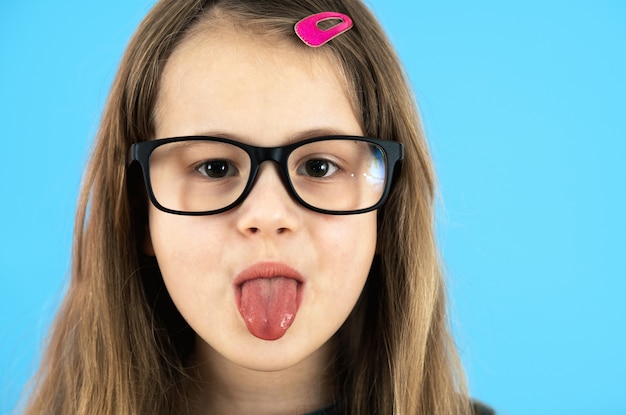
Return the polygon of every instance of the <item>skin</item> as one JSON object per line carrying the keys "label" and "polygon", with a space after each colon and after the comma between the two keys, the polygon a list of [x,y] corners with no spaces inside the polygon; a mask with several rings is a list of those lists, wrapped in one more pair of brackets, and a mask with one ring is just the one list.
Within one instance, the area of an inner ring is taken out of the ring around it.
{"label": "skin", "polygon": [[[330,360],[331,338],[351,312],[364,286],[376,246],[376,212],[341,216],[320,214],[306,209],[293,200],[283,185],[276,166],[268,161],[262,165],[254,187],[245,201],[233,210],[216,215],[195,217],[167,214],[150,205],[148,250],[156,255],[167,288],[174,302],[197,336],[193,359],[203,381],[195,399],[194,414],[298,414],[320,408],[331,402],[327,369]],[[179,45],[166,65],[156,106],[155,138],[189,135],[209,135],[226,137],[259,146],[277,146],[311,137],[330,134],[363,135],[363,131],[337,64],[320,49],[298,48],[285,41],[252,36],[224,24],[210,30],[198,31]],[[266,261],[280,262],[297,270],[303,277],[301,306],[294,322],[284,336],[274,341],[260,340],[248,331],[237,307],[234,280],[241,271],[254,264]]]}

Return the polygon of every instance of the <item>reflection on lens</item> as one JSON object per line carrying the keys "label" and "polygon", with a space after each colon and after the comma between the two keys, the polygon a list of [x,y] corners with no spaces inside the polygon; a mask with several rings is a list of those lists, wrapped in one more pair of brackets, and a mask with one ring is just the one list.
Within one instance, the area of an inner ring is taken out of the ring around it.
{"label": "reflection on lens", "polygon": [[382,195],[384,185],[385,181],[385,165],[384,154],[380,148],[371,144],[372,153],[373,152],[369,167],[368,172],[364,174],[367,181],[371,186],[377,188],[381,195]]}

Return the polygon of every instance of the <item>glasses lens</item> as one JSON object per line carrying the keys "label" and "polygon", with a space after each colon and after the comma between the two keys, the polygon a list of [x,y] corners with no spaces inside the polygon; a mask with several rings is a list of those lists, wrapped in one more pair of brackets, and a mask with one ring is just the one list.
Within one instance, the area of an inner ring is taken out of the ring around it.
{"label": "glasses lens", "polygon": [[369,208],[377,204],[382,197],[385,188],[386,176],[386,158],[383,149],[377,145],[369,142],[354,140],[338,139],[313,142],[299,147],[291,153],[288,162],[288,169],[291,182],[297,194],[307,203],[319,209],[335,211],[349,211]]}
{"label": "glasses lens", "polygon": [[150,157],[150,179],[153,193],[157,202],[167,209],[188,212],[203,212],[221,209],[233,203],[242,193],[246,185],[250,172],[250,158],[244,150],[231,144],[211,141],[196,141],[192,140],[168,143],[155,148]]}

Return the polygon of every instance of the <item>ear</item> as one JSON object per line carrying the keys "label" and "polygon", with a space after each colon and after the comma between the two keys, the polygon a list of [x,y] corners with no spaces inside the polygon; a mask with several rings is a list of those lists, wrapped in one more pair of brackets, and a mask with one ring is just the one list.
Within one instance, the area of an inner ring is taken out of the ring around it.
{"label": "ear", "polygon": [[151,256],[155,256],[155,254],[151,239],[150,229],[148,224],[146,224],[145,227],[144,236],[141,247],[142,252],[147,255]]}

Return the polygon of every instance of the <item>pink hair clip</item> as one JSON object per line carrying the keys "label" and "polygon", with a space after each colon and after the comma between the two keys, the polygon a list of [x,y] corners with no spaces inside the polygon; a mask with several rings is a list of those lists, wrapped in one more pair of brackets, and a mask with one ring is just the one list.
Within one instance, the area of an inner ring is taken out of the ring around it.
{"label": "pink hair clip", "polygon": [[[348,16],[344,14],[336,12],[322,12],[306,17],[295,24],[294,29],[299,38],[307,45],[313,47],[318,47],[323,45],[332,39],[352,28],[353,24],[352,19]],[[330,19],[339,19],[340,22],[325,30],[318,27],[319,23]]]}

